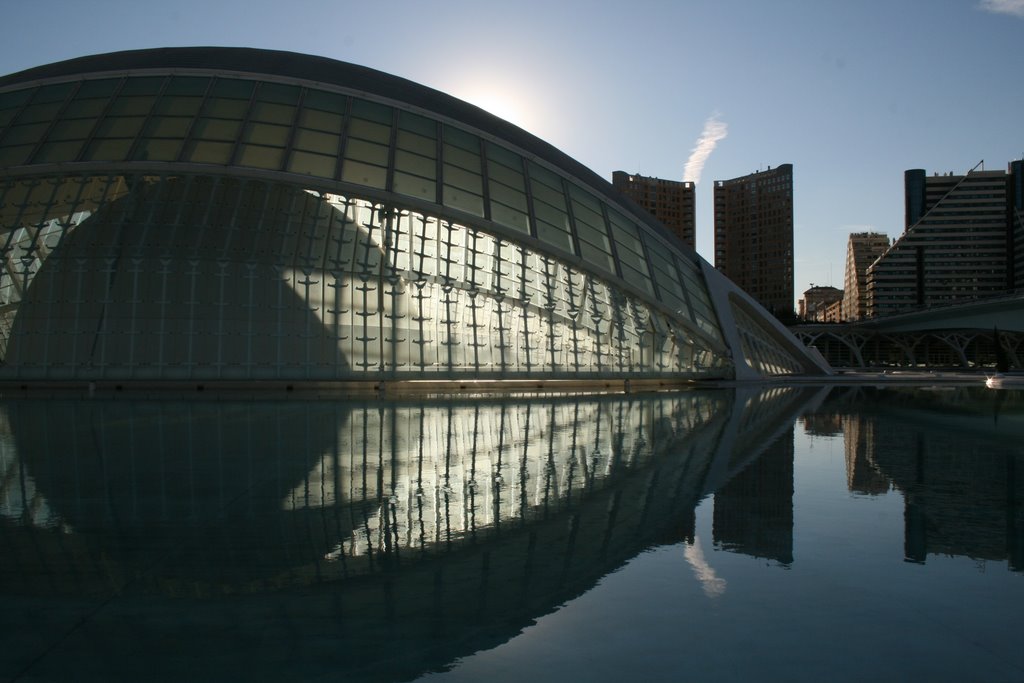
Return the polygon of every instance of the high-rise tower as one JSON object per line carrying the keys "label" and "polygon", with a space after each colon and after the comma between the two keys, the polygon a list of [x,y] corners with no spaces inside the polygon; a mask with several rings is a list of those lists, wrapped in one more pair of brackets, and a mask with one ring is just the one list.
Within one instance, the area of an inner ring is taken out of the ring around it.
{"label": "high-rise tower", "polygon": [[888,237],[885,233],[864,232],[850,234],[847,248],[841,318],[845,321],[858,320],[867,317],[867,268],[888,249],[890,242]]}
{"label": "high-rise tower", "polygon": [[922,168],[905,171],[906,230],[868,270],[868,294],[870,315],[877,316],[1000,295],[1014,290],[1020,283],[1021,213],[1016,191],[1021,182],[1024,165],[1020,161],[1011,163],[1008,171],[986,171],[977,167],[963,175],[943,174],[928,176]]}
{"label": "high-rise tower", "polygon": [[776,168],[729,180],[716,181],[714,188],[715,266],[777,316],[792,313],[794,288],[793,263],[793,197],[792,164],[784,164]]}
{"label": "high-rise tower", "polygon": [[648,211],[682,241],[692,249],[696,249],[695,228],[695,183],[687,181],[675,181],[632,174],[616,170],[613,174],[613,187]]}

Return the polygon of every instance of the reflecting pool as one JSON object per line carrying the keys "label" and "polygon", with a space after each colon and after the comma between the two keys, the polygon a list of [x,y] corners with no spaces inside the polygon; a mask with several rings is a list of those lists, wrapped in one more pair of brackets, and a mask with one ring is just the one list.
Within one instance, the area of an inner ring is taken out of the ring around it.
{"label": "reflecting pool", "polygon": [[0,401],[0,681],[297,680],[338,681],[793,680],[1024,680],[1021,609],[1024,604],[1024,393],[971,387],[774,387],[619,396],[465,397],[451,401],[191,400],[104,398]]}

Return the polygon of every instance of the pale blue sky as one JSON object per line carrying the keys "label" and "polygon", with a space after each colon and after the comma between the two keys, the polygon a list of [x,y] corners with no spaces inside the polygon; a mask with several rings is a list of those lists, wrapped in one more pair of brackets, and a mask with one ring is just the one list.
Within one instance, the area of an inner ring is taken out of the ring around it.
{"label": "pale blue sky", "polygon": [[607,178],[617,169],[678,180],[707,120],[714,115],[728,130],[707,158],[698,187],[698,252],[713,260],[712,181],[731,178],[783,163],[794,164],[796,298],[812,283],[842,287],[846,240],[851,231],[875,230],[898,236],[903,220],[903,171],[909,168],[962,173],[984,159],[986,168],[1001,169],[1024,153],[1024,0],[755,0],[477,1],[181,0],[164,4],[143,0],[0,0],[0,72],[7,73],[62,59],[114,50],[183,45],[230,45],[292,50],[357,63],[405,77],[484,106],[546,140]]}

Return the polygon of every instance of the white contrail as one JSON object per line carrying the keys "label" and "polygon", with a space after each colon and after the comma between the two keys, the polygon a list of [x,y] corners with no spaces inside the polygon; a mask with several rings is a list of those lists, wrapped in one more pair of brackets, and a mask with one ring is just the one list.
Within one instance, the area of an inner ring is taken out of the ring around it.
{"label": "white contrail", "polygon": [[696,577],[700,582],[705,593],[710,598],[716,598],[725,593],[727,585],[726,580],[717,576],[714,569],[708,564],[703,553],[698,536],[694,538],[694,542],[685,544],[684,555],[687,561],[691,566]]}
{"label": "white contrail", "polygon": [[998,13],[1007,14],[1024,18],[1024,0],[981,0],[979,6],[982,10],[994,13]]}
{"label": "white contrail", "polygon": [[684,181],[699,183],[705,163],[719,141],[726,137],[728,128],[726,124],[719,119],[719,115],[716,111],[705,121],[704,128],[684,168]]}

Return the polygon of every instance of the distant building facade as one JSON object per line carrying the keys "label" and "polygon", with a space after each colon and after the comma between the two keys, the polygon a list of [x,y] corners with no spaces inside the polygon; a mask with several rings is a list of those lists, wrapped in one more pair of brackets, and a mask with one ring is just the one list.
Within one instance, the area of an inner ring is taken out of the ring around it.
{"label": "distant building facade", "polygon": [[1008,171],[972,170],[963,175],[928,175],[921,168],[905,171],[905,231],[867,271],[867,284],[870,315],[874,317],[1001,295],[1014,291],[1021,283],[1022,248],[1021,203],[1020,190],[1024,161],[1010,162]]}
{"label": "distant building facade", "polygon": [[868,312],[867,299],[867,268],[889,248],[890,240],[885,233],[864,232],[850,234],[847,248],[841,316],[842,321],[851,321],[865,318]]}
{"label": "distant building facade", "polygon": [[1013,276],[1012,286],[1014,291],[1024,290],[1024,160],[1018,160],[1010,163],[1010,176],[1009,180],[1010,192],[1009,200],[1013,250],[1012,252]]}
{"label": "distant building facade", "polygon": [[828,286],[813,286],[803,293],[803,297],[799,302],[798,317],[804,320],[823,322],[835,322],[838,315],[838,304],[843,300],[844,292],[834,287]]}
{"label": "distant building facade", "polygon": [[621,171],[614,171],[612,186],[648,211],[672,233],[691,248],[696,249],[695,183],[688,181],[676,181],[631,174]]}
{"label": "distant building facade", "polygon": [[793,197],[792,164],[784,164],[776,168],[729,180],[716,181],[714,188],[715,267],[737,284],[775,315],[792,314],[794,289],[793,268]]}
{"label": "distant building facade", "polygon": [[840,299],[827,305],[822,312],[822,321],[825,322],[837,323],[843,321],[842,314],[842,300]]}

